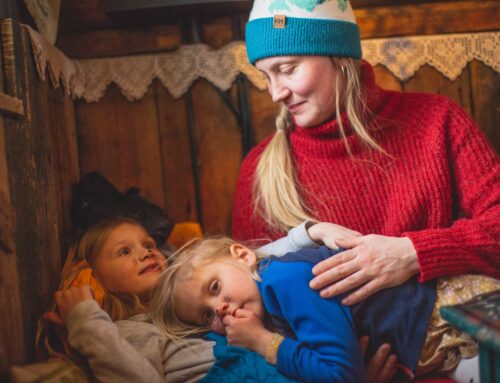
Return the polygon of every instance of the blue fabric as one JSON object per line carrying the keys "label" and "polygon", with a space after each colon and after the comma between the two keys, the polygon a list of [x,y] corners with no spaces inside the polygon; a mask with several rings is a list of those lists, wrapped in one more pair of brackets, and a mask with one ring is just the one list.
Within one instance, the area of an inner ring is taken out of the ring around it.
{"label": "blue fabric", "polygon": [[200,382],[206,383],[225,382],[229,383],[240,382],[259,382],[282,383],[288,383],[293,381],[280,374],[276,367],[269,364],[258,354],[242,348],[227,345],[227,339],[212,332],[206,336],[211,340],[215,341],[214,352],[216,361],[207,374]]}
{"label": "blue fabric", "polygon": [[346,57],[361,59],[362,55],[359,28],[356,24],[341,20],[325,19],[313,19],[286,17],[286,27],[282,29],[273,28],[273,18],[264,18],[254,19],[246,24],[246,45],[249,61],[253,64],[260,59],[277,56],[312,55]]}
{"label": "blue fabric", "polygon": [[262,280],[258,284],[266,311],[277,321],[286,321],[295,338],[286,337],[278,349],[277,368],[286,375],[303,382],[361,382],[363,375],[363,360],[354,324],[349,309],[340,303],[339,298],[325,299],[321,298],[318,293],[309,287],[309,282],[312,278],[313,263],[301,261],[290,261],[289,254],[313,254],[317,251],[289,253],[284,259],[273,257],[268,261],[263,261],[259,270]]}
{"label": "blue fabric", "polygon": [[[364,301],[352,306],[350,310],[359,336],[370,335],[370,341],[367,352],[369,356],[374,354],[380,345],[384,343],[391,343],[392,351],[398,356],[398,361],[410,370],[414,371],[420,355],[436,298],[436,290],[435,283],[420,283],[414,278],[401,285],[393,288],[383,290],[371,296]],[[324,247],[317,249],[306,249],[293,253],[289,253],[282,257],[272,257],[269,262],[278,262],[287,263],[299,261],[315,264],[339,252]],[[334,318],[331,314],[329,318]]]}

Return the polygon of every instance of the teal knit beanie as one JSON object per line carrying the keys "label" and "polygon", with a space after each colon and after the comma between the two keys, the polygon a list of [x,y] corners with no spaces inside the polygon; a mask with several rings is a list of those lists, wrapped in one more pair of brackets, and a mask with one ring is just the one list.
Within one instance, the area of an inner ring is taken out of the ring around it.
{"label": "teal knit beanie", "polygon": [[257,60],[273,56],[312,55],[347,57],[358,59],[362,57],[359,29],[356,23],[352,8],[347,0],[255,0],[246,28],[246,46],[249,60],[253,65]]}

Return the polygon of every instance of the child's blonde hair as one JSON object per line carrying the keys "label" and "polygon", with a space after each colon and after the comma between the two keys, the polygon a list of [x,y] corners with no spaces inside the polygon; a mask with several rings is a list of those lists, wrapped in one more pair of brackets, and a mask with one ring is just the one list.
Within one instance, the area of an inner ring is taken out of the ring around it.
{"label": "child's blonde hair", "polygon": [[[206,265],[217,260],[231,256],[231,245],[239,244],[227,236],[214,236],[207,238],[196,238],[187,243],[173,254],[169,257],[172,262],[166,270],[161,274],[159,282],[154,291],[149,308],[152,321],[157,326],[172,340],[177,341],[188,336],[205,332],[210,328],[197,326],[183,322],[176,314],[175,295],[180,282],[190,278],[194,270],[199,267]],[[254,279],[259,279],[257,272],[257,265],[249,271]]]}
{"label": "child's blonde hair", "polygon": [[[142,227],[138,222],[132,219],[123,217],[117,217],[104,220],[91,227],[78,239],[69,252],[61,272],[58,290],[63,290],[72,286],[75,280],[84,269],[92,268],[99,254],[113,230],[125,223]],[[37,352],[40,359],[44,359],[49,356],[55,355],[60,356],[67,356],[79,362],[74,353],[67,343],[65,337],[58,327],[51,323],[41,319],[38,325],[36,337]],[[144,306],[136,295],[125,293],[114,293],[106,290],[103,285],[104,295],[101,306],[110,316],[113,321],[127,318],[144,311]],[[102,284],[92,270],[92,275],[98,284]],[[51,311],[56,310],[55,301],[51,307]]]}
{"label": "child's blonde hair", "polygon": [[[280,231],[286,231],[304,221],[314,219],[313,214],[306,205],[303,199],[304,192],[298,182],[295,172],[291,150],[289,145],[287,133],[292,128],[291,119],[286,108],[283,104],[276,119],[276,133],[263,151],[257,166],[253,185],[254,211],[261,216],[271,228]],[[351,149],[347,141],[345,128],[340,115],[343,108],[354,132],[367,147],[385,153],[384,149],[375,140],[365,125],[366,117],[370,112],[366,107],[365,96],[361,88],[360,71],[360,61],[348,58],[332,58],[332,62],[338,73],[335,82],[336,95],[335,100],[336,120],[339,128],[339,132],[344,142],[347,151],[351,156]]]}

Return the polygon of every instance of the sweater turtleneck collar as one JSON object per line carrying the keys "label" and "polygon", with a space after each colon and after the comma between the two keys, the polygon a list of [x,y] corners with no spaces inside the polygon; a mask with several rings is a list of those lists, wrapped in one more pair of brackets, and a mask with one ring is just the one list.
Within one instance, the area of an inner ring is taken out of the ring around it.
{"label": "sweater turtleneck collar", "polygon": [[[304,128],[296,125],[290,135],[290,139],[292,147],[294,153],[300,155],[327,156],[347,154],[345,144],[341,138],[338,124],[334,115],[332,118],[325,122],[314,127]],[[384,102],[384,91],[376,85],[374,73],[373,69],[369,63],[363,61],[361,76],[362,84],[366,97],[366,103],[371,115],[377,115],[379,112]],[[341,116],[347,141],[353,153],[359,145],[357,137],[352,131],[350,122],[348,121],[346,113],[342,111]],[[370,116],[366,124],[370,124]]]}

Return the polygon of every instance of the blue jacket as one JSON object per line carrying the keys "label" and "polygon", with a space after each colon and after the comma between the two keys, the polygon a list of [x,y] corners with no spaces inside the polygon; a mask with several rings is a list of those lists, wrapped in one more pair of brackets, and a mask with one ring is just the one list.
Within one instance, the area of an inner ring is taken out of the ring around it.
{"label": "blue jacket", "polygon": [[[280,345],[277,357],[277,366],[280,372],[291,378],[304,382],[340,382],[345,383],[362,381],[363,373],[363,360],[350,310],[341,304],[339,298],[329,299],[322,299],[318,293],[308,287],[312,276],[312,262],[295,261],[291,264],[281,262],[281,258],[272,257],[262,262],[259,271],[263,281],[258,283],[265,308],[276,322],[286,322],[292,332]],[[300,254],[302,251],[288,254]]]}
{"label": "blue jacket", "polygon": [[362,381],[363,361],[358,342],[358,336],[370,335],[368,355],[373,354],[382,343],[390,343],[393,351],[398,357],[399,362],[412,371],[416,367],[425,339],[426,332],[436,297],[436,290],[434,284],[423,284],[413,279],[397,287],[380,291],[362,302],[349,308],[340,303],[341,297],[326,299],[321,298],[318,293],[309,287],[309,283],[312,278],[312,266],[338,252],[322,247],[318,249],[305,249],[278,257],[272,257],[262,262],[259,271],[263,281],[259,285],[264,305],[276,324],[296,340],[286,339],[280,347],[278,354],[278,369],[289,376],[302,381],[320,382],[324,381],[353,382]]}

